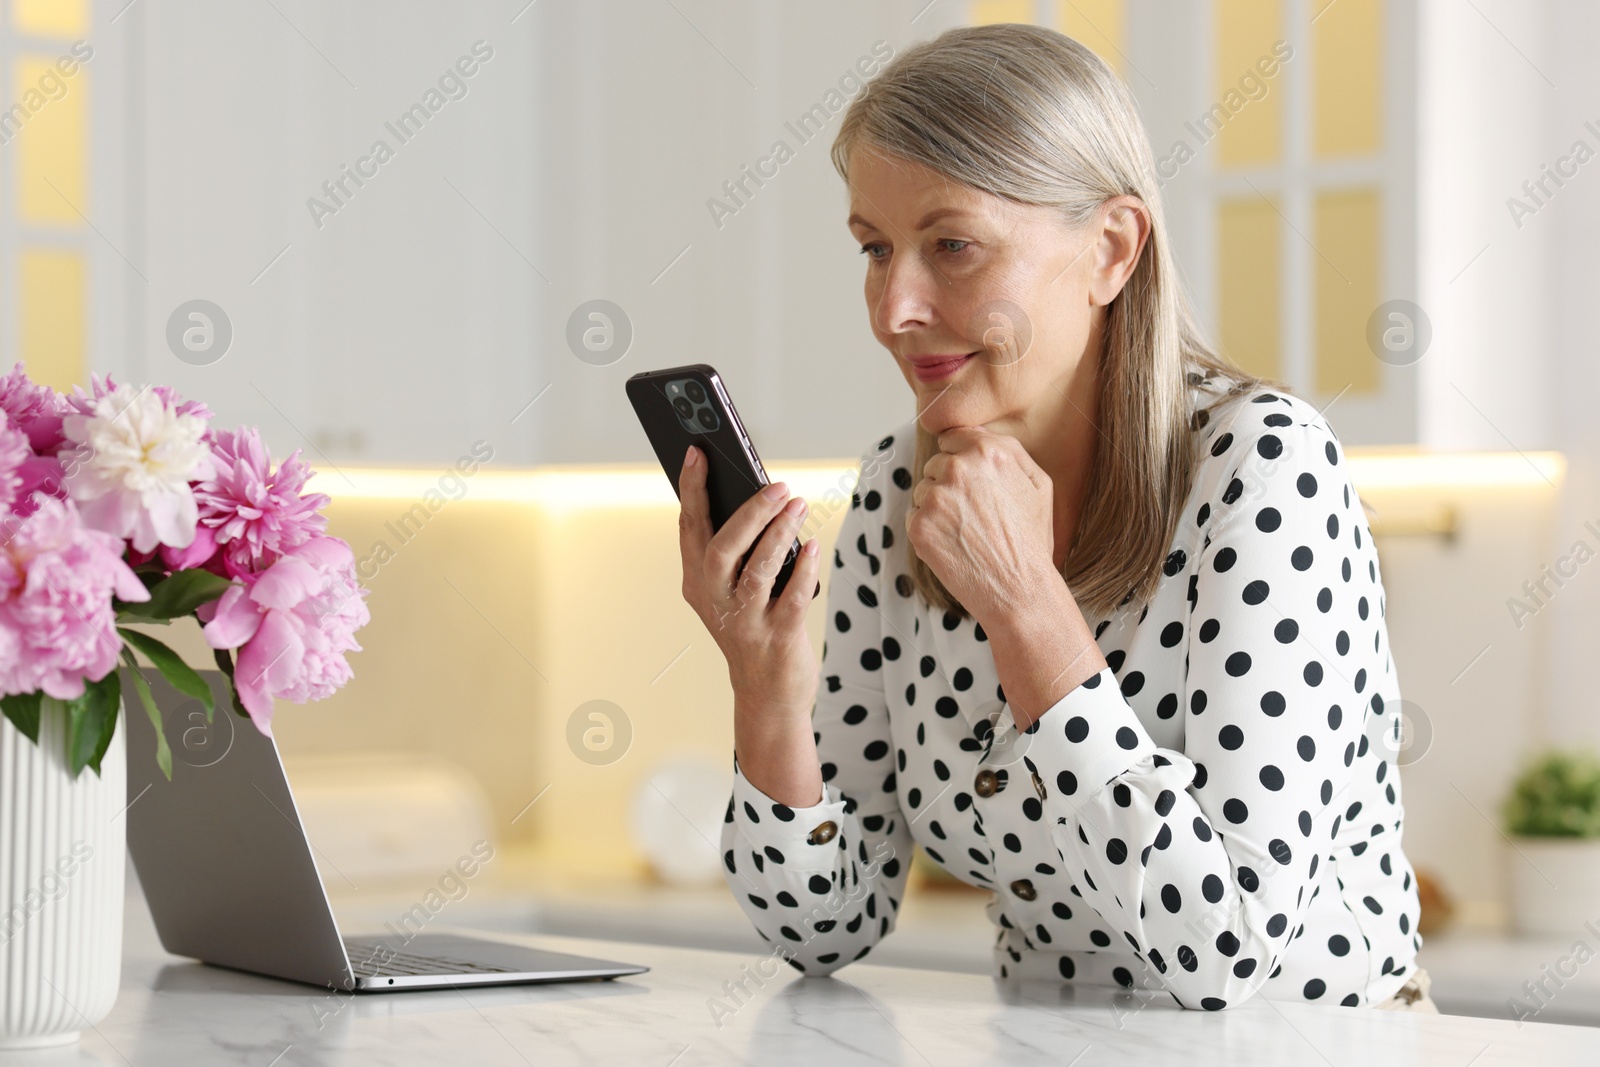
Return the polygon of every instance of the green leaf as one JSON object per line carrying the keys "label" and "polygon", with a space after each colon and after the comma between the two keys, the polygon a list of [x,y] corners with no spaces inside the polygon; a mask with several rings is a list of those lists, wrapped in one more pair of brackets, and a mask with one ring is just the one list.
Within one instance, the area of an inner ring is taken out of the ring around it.
{"label": "green leaf", "polygon": [[125,641],[147,657],[173,687],[183,694],[200,699],[206,708],[208,723],[212,718],[214,700],[209,686],[176,652],[162,642],[136,630],[118,627],[118,632]]}
{"label": "green leaf", "polygon": [[169,782],[172,778],[172,754],[164,732],[161,713],[131,651],[124,648],[123,657],[128,666],[133,683],[146,713],[154,726],[157,740],[157,757],[158,765]]}
{"label": "green leaf", "polygon": [[101,696],[109,710],[103,721],[102,733],[89,764],[96,774],[100,774],[101,763],[111,743],[118,721],[121,704],[121,687],[120,676],[117,670],[113,669],[96,685],[102,691]]}
{"label": "green leaf", "polygon": [[172,619],[146,617],[130,613],[124,609],[128,606],[119,601],[120,608],[116,612],[114,620],[117,625],[134,624],[171,626]]}
{"label": "green leaf", "polygon": [[227,579],[205,570],[193,569],[177,572],[151,588],[151,600],[140,603],[118,602],[117,607],[120,614],[144,619],[165,620],[187,616],[200,606],[221,596],[232,583]]}
{"label": "green leaf", "polygon": [[36,744],[38,739],[42,693],[36,691],[31,693],[11,695],[0,697],[0,709],[20,733]]}
{"label": "green leaf", "polygon": [[250,718],[248,711],[242,705],[235,682],[235,668],[229,651],[225,649],[214,649],[214,658],[219,668],[229,678],[229,684],[232,707],[236,714],[246,719]]}
{"label": "green leaf", "polygon": [[86,683],[84,693],[78,698],[64,702],[67,716],[66,748],[70,772],[75,777],[87,766],[92,766],[98,776],[101,759],[114,731],[120,695],[120,685],[114,669],[106,675],[112,680],[108,685],[105,679]]}

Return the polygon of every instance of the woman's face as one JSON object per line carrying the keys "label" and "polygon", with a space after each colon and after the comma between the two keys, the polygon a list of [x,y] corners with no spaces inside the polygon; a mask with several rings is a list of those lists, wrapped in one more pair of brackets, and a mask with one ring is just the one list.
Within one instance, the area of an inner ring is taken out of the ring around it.
{"label": "woman's face", "polygon": [[1097,365],[1103,309],[1130,274],[1143,239],[1142,206],[1134,197],[1113,198],[1084,228],[1075,231],[1056,208],[1019,204],[956,183],[923,165],[863,149],[851,155],[849,228],[867,257],[865,295],[875,337],[889,350],[915,394],[921,425],[935,435],[955,426],[979,425],[1029,441],[1084,395],[1069,385],[1087,356]]}

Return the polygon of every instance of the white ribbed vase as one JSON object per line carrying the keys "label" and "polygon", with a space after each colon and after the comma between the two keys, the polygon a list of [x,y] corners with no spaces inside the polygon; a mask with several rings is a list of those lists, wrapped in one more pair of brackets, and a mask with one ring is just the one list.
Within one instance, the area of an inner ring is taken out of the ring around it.
{"label": "white ribbed vase", "polygon": [[70,1043],[108,1014],[116,998],[120,980],[126,844],[124,810],[126,803],[125,723],[120,719],[98,776],[88,767],[75,779],[69,776],[64,750],[65,715],[44,714],[37,746],[0,714],[0,1049],[31,1048]]}

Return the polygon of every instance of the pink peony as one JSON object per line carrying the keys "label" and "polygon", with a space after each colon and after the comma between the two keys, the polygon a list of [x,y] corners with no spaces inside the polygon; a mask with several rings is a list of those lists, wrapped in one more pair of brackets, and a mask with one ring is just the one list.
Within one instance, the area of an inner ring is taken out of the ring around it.
{"label": "pink peony", "polygon": [[0,514],[11,511],[23,494],[24,482],[23,467],[34,457],[25,434],[11,423],[9,415],[0,410]]}
{"label": "pink peony", "polygon": [[313,473],[296,450],[273,471],[270,456],[256,428],[241,428],[234,431],[215,431],[212,437],[212,453],[216,474],[196,486],[200,524],[212,530],[230,577],[240,577],[260,571],[321,534],[328,520],[319,511],[330,499],[321,493],[301,494],[305,483]]}
{"label": "pink peony", "polygon": [[0,377],[0,424],[8,423],[23,436],[27,452],[20,464],[14,464],[14,442],[0,448],[8,453],[0,462],[7,472],[0,477],[7,485],[0,488],[0,507],[8,507],[18,517],[31,516],[36,506],[33,497],[37,491],[63,500],[65,496],[61,466],[56,456],[64,442],[62,416],[67,409],[59,396],[50,388],[30,382],[20,361],[8,374]]}
{"label": "pink peony", "polygon": [[163,545],[158,551],[165,567],[171,572],[201,568],[211,570],[224,576],[220,568],[212,565],[213,557],[218,555],[217,545],[211,530],[203,525],[196,527],[194,540],[187,547],[179,548]]}
{"label": "pink peony", "polygon": [[27,378],[23,364],[19,361],[8,374],[0,378],[0,408],[28,438],[32,449],[43,455],[54,455],[62,446],[62,416],[67,413],[65,402],[49,387],[36,384]]}
{"label": "pink peony", "polygon": [[41,496],[31,518],[5,517],[0,535],[0,694],[20,694],[40,690],[54,698],[69,700],[83,695],[85,679],[98,680],[115,667],[122,643],[116,634],[112,594],[128,602],[149,600],[149,593],[121,557],[124,546],[120,538],[85,527],[72,503]]}
{"label": "pink peony", "polygon": [[327,697],[353,676],[344,653],[361,650],[352,633],[370,620],[363,598],[369,593],[357,583],[350,546],[338,538],[319,535],[288,553],[243,584],[233,585],[223,594],[203,632],[211,648],[238,649],[234,680],[242,704],[262,733],[269,735],[274,697],[301,703]]}

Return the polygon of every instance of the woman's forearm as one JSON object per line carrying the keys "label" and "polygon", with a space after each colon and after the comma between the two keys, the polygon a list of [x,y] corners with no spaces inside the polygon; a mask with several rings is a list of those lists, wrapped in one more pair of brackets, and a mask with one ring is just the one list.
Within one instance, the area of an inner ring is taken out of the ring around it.
{"label": "woman's forearm", "polygon": [[741,772],[751,784],[777,802],[796,808],[812,807],[823,799],[823,783],[811,720],[759,705],[758,701],[742,699],[735,693],[735,751]]}
{"label": "woman's forearm", "polygon": [[991,645],[998,676],[1018,729],[1026,729],[1061,698],[1108,666],[1089,626],[1065,582],[1057,573],[1033,583],[1034,593],[1017,608],[982,623]]}

